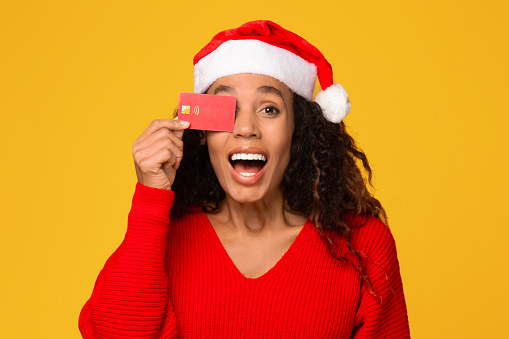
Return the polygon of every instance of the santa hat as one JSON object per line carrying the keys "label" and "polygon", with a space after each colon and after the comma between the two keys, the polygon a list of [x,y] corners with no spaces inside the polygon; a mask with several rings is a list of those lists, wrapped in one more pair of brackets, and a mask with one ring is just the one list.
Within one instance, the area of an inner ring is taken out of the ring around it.
{"label": "santa hat", "polygon": [[331,122],[338,123],[348,114],[351,106],[345,89],[339,84],[333,83],[332,68],[323,55],[318,49],[299,36],[270,21],[260,20],[248,22],[237,28],[224,31],[217,34],[194,58],[194,93],[203,93],[218,79],[225,76],[244,73],[250,73],[268,75],[282,82],[294,92],[311,101],[315,84],[315,78],[318,77],[322,91],[317,94],[315,100],[321,107],[325,117]]}

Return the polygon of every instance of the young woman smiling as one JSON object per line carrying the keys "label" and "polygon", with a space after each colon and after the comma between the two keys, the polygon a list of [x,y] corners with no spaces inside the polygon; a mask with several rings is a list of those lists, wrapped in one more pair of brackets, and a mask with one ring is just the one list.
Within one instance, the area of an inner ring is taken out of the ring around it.
{"label": "young woman smiling", "polygon": [[[319,51],[300,37],[269,21],[255,21],[218,34],[195,58],[195,92],[237,97],[235,125],[233,133],[189,130],[189,124],[178,120],[154,120],[133,144],[133,155],[138,179],[124,241],[106,263],[97,280],[92,296],[81,312],[79,326],[84,338],[202,338],[408,338],[409,333],[405,302],[394,241],[385,221],[387,216],[379,201],[370,195],[356,161],[361,161],[370,179],[371,171],[364,153],[358,149],[341,121],[349,110],[349,101],[342,87],[332,83],[332,70]],[[311,96],[317,74],[323,91],[313,103]]]}

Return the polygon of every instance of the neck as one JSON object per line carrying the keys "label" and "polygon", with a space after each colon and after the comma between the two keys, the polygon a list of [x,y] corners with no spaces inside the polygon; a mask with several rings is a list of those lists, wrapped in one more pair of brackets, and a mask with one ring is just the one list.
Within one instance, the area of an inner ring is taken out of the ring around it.
{"label": "neck", "polygon": [[258,233],[268,231],[276,230],[290,226],[299,226],[305,223],[306,218],[298,214],[291,212],[289,208],[285,207],[285,201],[281,191],[278,190],[268,197],[259,201],[247,203],[242,203],[235,200],[230,196],[227,195],[225,200],[220,205],[219,211],[212,216],[218,221],[225,225],[238,231],[243,231],[251,233]]}

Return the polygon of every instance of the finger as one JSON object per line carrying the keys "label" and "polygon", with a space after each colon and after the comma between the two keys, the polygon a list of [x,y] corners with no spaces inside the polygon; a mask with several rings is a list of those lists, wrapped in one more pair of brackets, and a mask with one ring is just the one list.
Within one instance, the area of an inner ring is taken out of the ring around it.
{"label": "finger", "polygon": [[164,170],[169,169],[171,166],[174,170],[178,169],[183,158],[183,152],[177,145],[173,144],[171,145],[170,146],[170,150],[175,158],[172,157],[169,161],[165,162],[162,166]]}
{"label": "finger", "polygon": [[144,139],[149,135],[162,128],[168,128],[169,130],[176,131],[187,129],[189,126],[189,122],[177,120],[155,119],[157,120],[153,120],[140,136],[136,140],[136,142],[140,141]]}
{"label": "finger", "polygon": [[170,140],[179,147],[180,150],[183,150],[183,142],[178,136],[174,135],[174,131],[171,131],[167,128],[161,128],[137,143],[133,147],[133,152],[147,148],[155,144],[161,140]]}
{"label": "finger", "polygon": [[172,153],[173,156],[170,157],[167,162],[163,163],[162,166],[163,170],[167,170],[170,168],[174,168],[172,169],[177,170],[179,167],[182,160],[182,157]]}
{"label": "finger", "polygon": [[180,139],[182,139],[184,131],[184,129],[180,130],[177,130],[173,131],[174,135],[175,135]]}
{"label": "finger", "polygon": [[183,158],[184,157],[177,157],[177,158],[175,162],[172,167],[173,167],[174,170],[177,170],[180,166],[181,162]]}
{"label": "finger", "polygon": [[178,159],[176,155],[167,149],[161,149],[153,155],[153,160],[159,164],[159,168],[167,169],[172,166],[176,163]]}
{"label": "finger", "polygon": [[[184,147],[184,142],[182,141],[182,137],[184,130],[180,130],[182,131],[173,131],[169,136],[169,137],[178,148],[182,151],[183,151]],[[177,134],[180,133],[180,135]]]}
{"label": "finger", "polygon": [[177,159],[176,163],[173,165],[173,167],[175,170],[179,170],[178,169],[180,166],[182,159]]}
{"label": "finger", "polygon": [[[183,151],[176,145],[175,145],[171,139],[167,138],[162,139],[158,140],[153,144],[143,149],[137,151],[137,157],[143,159],[149,159],[153,157],[157,154],[162,150],[167,150],[174,154],[177,157],[181,159],[183,155]],[[162,164],[167,161],[166,159],[158,164]]]}
{"label": "finger", "polygon": [[173,144],[172,145],[171,150],[173,154],[176,158],[174,163],[173,163],[171,167],[172,167],[176,170],[178,169],[183,158],[183,152],[177,145]]}
{"label": "finger", "polygon": [[162,164],[163,171],[164,170],[166,170],[172,167],[173,167],[174,163],[168,161]]}

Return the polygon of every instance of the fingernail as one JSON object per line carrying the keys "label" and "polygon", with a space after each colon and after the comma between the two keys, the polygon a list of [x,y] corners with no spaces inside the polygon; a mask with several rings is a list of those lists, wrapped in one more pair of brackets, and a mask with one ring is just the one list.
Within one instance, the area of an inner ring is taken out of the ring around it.
{"label": "fingernail", "polygon": [[182,126],[186,127],[190,125],[190,122],[188,121],[180,121],[181,126]]}

